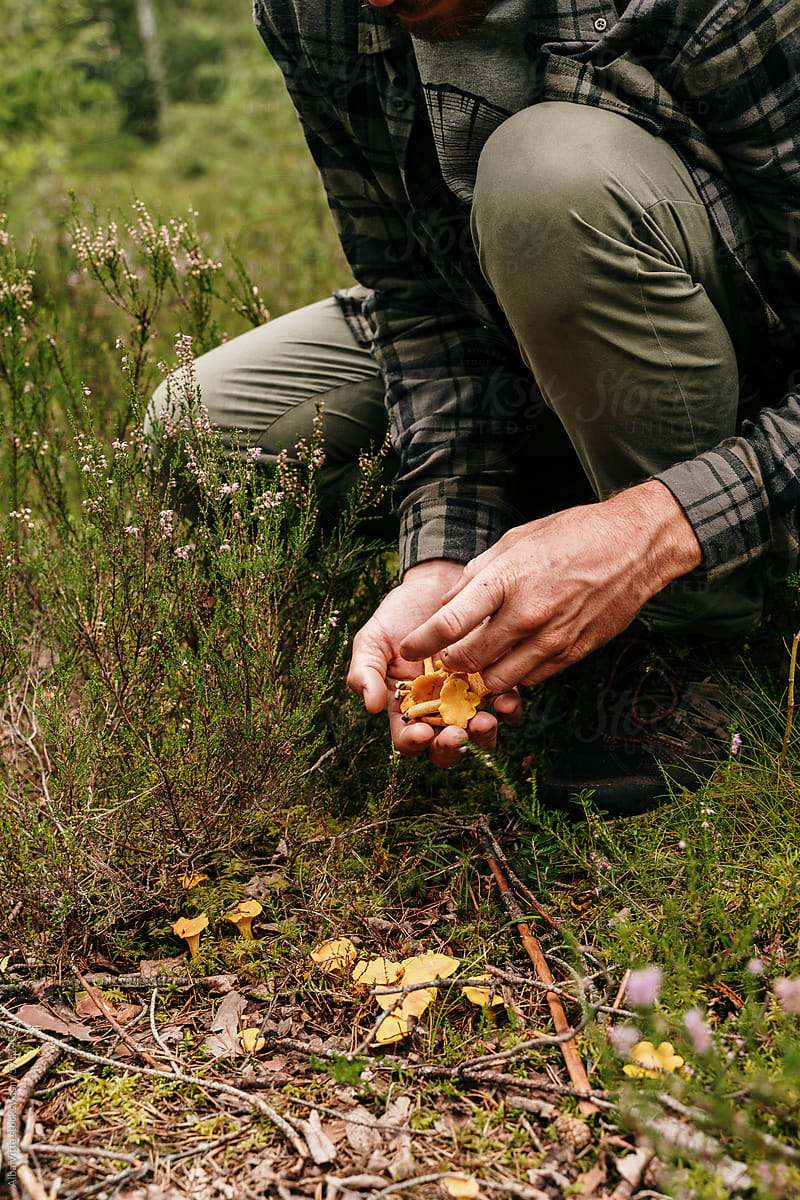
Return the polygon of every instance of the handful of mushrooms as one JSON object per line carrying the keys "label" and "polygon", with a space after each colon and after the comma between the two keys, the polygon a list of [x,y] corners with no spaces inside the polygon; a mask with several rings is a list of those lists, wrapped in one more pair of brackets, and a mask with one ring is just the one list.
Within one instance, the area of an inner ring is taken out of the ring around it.
{"label": "handful of mushrooms", "polygon": [[395,696],[400,702],[401,713],[405,721],[421,720],[432,726],[442,727],[452,725],[465,729],[478,710],[486,707],[491,693],[479,672],[470,673],[451,670],[442,662],[426,658],[424,662],[424,673],[413,680],[396,682]]}

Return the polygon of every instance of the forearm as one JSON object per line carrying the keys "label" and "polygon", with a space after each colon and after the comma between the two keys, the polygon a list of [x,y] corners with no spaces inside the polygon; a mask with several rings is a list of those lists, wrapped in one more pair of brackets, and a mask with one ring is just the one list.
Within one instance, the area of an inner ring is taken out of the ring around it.
{"label": "forearm", "polygon": [[627,530],[629,537],[629,554],[632,567],[645,578],[651,578],[653,596],[669,583],[699,566],[702,561],[702,550],[694,530],[682,507],[670,490],[660,481],[653,479],[619,492],[602,503],[610,520],[620,524],[623,538]]}

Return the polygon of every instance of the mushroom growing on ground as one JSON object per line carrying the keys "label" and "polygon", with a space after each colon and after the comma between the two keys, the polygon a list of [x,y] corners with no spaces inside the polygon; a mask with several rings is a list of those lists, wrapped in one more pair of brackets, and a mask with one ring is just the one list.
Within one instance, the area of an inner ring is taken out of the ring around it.
{"label": "mushroom growing on ground", "polygon": [[424,674],[410,681],[399,681],[396,686],[396,698],[400,700],[401,713],[405,721],[420,720],[434,726],[454,725],[466,729],[469,722],[479,709],[485,706],[487,697],[492,694],[479,673],[451,671],[441,662],[437,662],[435,668],[432,659],[424,659]]}
{"label": "mushroom growing on ground", "polygon": [[262,905],[256,900],[251,899],[241,901],[230,911],[225,914],[225,920],[236,926],[241,938],[252,940],[253,936],[251,926],[252,920],[262,912]]}
{"label": "mushroom growing on ground", "polygon": [[191,957],[195,956],[198,951],[201,932],[208,927],[209,921],[205,912],[194,918],[181,917],[172,926],[174,934],[187,942]]}

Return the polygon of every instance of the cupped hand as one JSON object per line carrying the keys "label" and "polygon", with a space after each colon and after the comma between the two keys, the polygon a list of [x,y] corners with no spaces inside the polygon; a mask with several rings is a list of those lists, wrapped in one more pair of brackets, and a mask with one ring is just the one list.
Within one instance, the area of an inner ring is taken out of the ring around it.
{"label": "cupped hand", "polygon": [[[368,712],[378,713],[387,705],[392,741],[398,752],[406,756],[417,757],[427,753],[435,766],[446,768],[458,763],[468,740],[482,749],[493,749],[497,734],[497,716],[487,711],[478,712],[465,730],[453,726],[434,728],[421,721],[404,722],[394,693],[396,681],[413,679],[423,671],[422,658],[406,658],[399,652],[400,641],[432,616],[463,574],[462,565],[448,560],[431,560],[417,565],[407,572],[402,583],[387,595],[373,616],[355,636],[347,681],[350,688],[362,697]],[[494,697],[495,712],[505,721],[517,720],[522,710],[517,693]]]}
{"label": "cupped hand", "polygon": [[666,486],[650,480],[600,503],[566,510],[510,530],[498,543],[469,563],[435,613],[399,644],[400,653],[409,657],[430,655],[436,647],[453,670],[480,671],[491,690],[505,693],[519,683],[534,684],[576,662],[626,628],[647,601],[670,581],[692,569],[702,559],[699,545],[687,518]]}

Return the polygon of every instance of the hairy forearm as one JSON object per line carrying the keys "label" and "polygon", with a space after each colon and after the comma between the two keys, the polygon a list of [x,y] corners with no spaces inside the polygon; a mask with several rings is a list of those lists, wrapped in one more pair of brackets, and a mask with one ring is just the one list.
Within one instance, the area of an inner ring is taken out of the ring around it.
{"label": "hairy forearm", "polygon": [[639,561],[643,559],[652,575],[654,595],[673,580],[689,572],[702,563],[702,553],[696,535],[681,506],[666,486],[657,480],[650,480],[617,493],[602,503],[609,517],[622,523],[631,534],[630,551]]}

